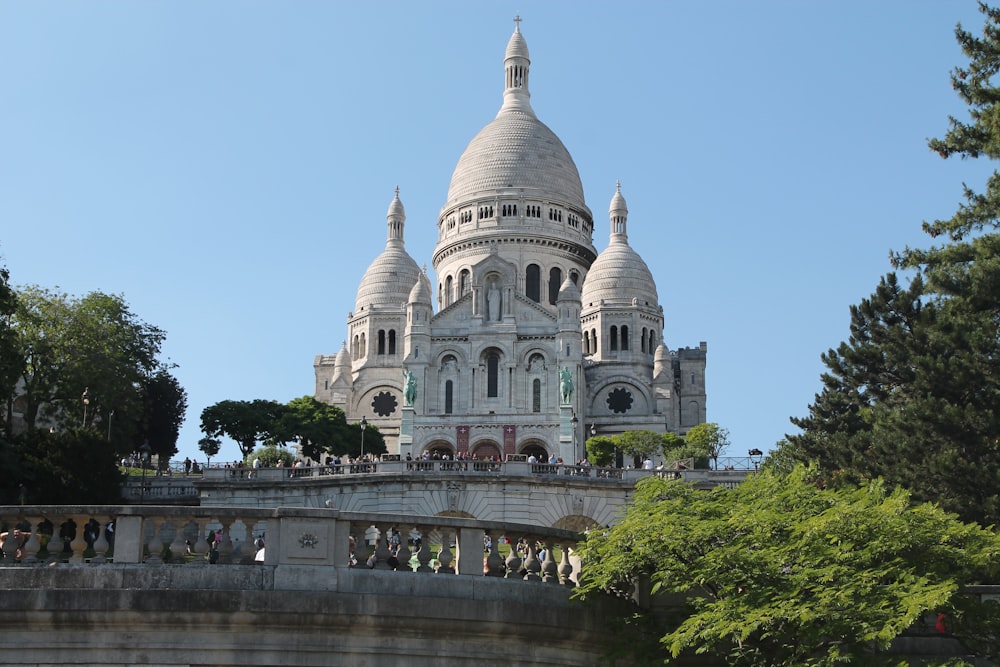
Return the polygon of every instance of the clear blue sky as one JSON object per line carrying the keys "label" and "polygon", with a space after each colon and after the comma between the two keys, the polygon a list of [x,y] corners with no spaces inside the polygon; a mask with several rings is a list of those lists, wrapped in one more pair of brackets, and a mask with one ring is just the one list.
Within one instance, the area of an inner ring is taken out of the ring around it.
{"label": "clear blue sky", "polygon": [[[949,82],[949,70],[965,61],[953,37],[956,22],[978,33],[983,23],[973,0],[634,2],[274,2],[270,1],[0,2],[0,257],[15,285],[35,284],[81,296],[92,290],[123,294],[138,317],[167,331],[164,352],[190,399],[179,454],[197,456],[200,411],[221,399],[286,401],[313,392],[313,358],[339,351],[359,280],[386,242],[385,213],[397,184],[407,212],[406,247],[419,264],[429,263],[452,171],[467,142],[496,114],[501,102],[504,50],[518,12],[532,58],[531,101],[540,118],[560,136],[576,161],[594,217],[597,249],[608,246],[608,204],[618,178],[630,209],[628,236],[652,270],[665,313],[664,341],[672,348],[708,343],[708,419],[730,429],[734,456],[756,446],[766,450],[793,429],[788,417],[803,414],[820,386],[820,354],[848,336],[849,307],[873,291],[892,249],[927,244],[920,221],[951,216],[960,200],[963,181],[979,188],[987,165],[941,160],[926,148],[926,138],[943,135],[949,114],[967,117]],[[239,448],[227,439],[219,457],[233,459]]]}

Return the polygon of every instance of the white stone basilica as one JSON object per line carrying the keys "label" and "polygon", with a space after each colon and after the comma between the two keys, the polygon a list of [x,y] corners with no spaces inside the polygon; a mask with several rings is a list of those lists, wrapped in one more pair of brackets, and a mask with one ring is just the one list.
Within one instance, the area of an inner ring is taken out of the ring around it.
{"label": "white stone basilica", "polygon": [[503,103],[496,117],[473,138],[458,161],[438,223],[438,240],[432,258],[437,287],[404,249],[405,214],[398,190],[387,211],[387,246],[365,272],[357,292],[355,309],[348,317],[348,341],[337,354],[315,357],[315,398],[342,408],[352,423],[364,418],[383,432],[390,453],[420,457],[426,450],[483,457],[533,453],[543,461],[554,455],[571,464],[585,456],[585,438],[639,429],[683,433],[706,420],[706,344],[670,351],[663,344],[664,317],[653,278],[645,262],[627,241],[628,210],[619,186],[610,199],[610,244],[599,255],[593,243],[594,224],[575,163],[559,138],[537,118],[530,104],[528,48],[517,23],[506,49]]}

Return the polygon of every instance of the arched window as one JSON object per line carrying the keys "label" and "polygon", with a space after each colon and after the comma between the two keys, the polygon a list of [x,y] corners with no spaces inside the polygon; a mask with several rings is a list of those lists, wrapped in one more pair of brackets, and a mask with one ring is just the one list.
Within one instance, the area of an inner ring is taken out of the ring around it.
{"label": "arched window", "polygon": [[454,385],[452,380],[447,380],[445,384],[445,414],[453,414],[453,389]]}
{"label": "arched window", "polygon": [[468,292],[469,288],[469,278],[470,274],[468,270],[466,269],[461,271],[459,281],[459,286],[460,296],[464,296]]}
{"label": "arched window", "polygon": [[590,353],[589,331],[583,331],[583,352],[585,355]]}
{"label": "arched window", "polygon": [[352,355],[352,359],[359,359],[359,351],[360,347],[359,340],[359,335],[354,335],[352,342],[352,349],[351,351]]}
{"label": "arched window", "polygon": [[654,353],[656,348],[656,336],[654,331],[650,330],[649,337],[649,344],[648,353]]}
{"label": "arched window", "polygon": [[445,294],[445,304],[446,306],[451,304],[453,300],[453,280],[451,276],[448,276],[445,281],[444,296]]}
{"label": "arched window", "polygon": [[562,273],[560,268],[553,268],[550,270],[549,281],[549,303],[554,305],[556,303],[559,291],[562,281]]}
{"label": "arched window", "polygon": [[541,380],[536,378],[532,383],[532,411],[538,414],[541,410]]}
{"label": "arched window", "polygon": [[621,351],[628,351],[630,347],[629,340],[629,331],[628,326],[624,325],[621,328]]}
{"label": "arched window", "polygon": [[618,331],[617,326],[610,326],[609,351],[617,351],[618,347]]}
{"label": "arched window", "polygon": [[643,326],[641,333],[641,352],[646,353],[647,351],[647,329]]}
{"label": "arched window", "polygon": [[362,358],[367,357],[367,347],[366,334],[362,333],[360,337],[359,356]]}
{"label": "arched window", "polygon": [[378,330],[377,349],[377,355],[384,355],[386,351],[386,339],[385,330]]}
{"label": "arched window", "polygon": [[592,329],[591,331],[592,349],[592,353],[596,354],[599,353],[599,349],[597,331],[596,329]]}
{"label": "arched window", "polygon": [[525,295],[536,303],[540,302],[540,267],[534,263],[527,266],[525,276]]}
{"label": "arched window", "polygon": [[579,274],[575,271],[570,271],[569,275],[571,280],[574,284],[578,286]]}
{"label": "arched window", "polygon": [[396,337],[395,330],[388,330],[388,354],[392,355],[396,354]]}
{"label": "arched window", "polygon": [[487,358],[487,396],[493,398],[498,396],[499,376],[499,355],[492,351]]}

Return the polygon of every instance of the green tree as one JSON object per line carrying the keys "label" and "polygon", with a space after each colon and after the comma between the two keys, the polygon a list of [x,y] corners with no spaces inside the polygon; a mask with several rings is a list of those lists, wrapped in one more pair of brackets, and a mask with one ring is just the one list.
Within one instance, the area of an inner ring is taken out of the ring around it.
{"label": "green tree", "polygon": [[209,465],[212,457],[217,455],[221,448],[221,441],[215,438],[208,437],[204,437],[199,440],[198,445],[199,449],[205,454],[207,459],[206,465]]}
{"label": "green tree", "polygon": [[324,453],[341,454],[348,453],[355,432],[348,424],[344,412],[338,407],[321,402],[310,396],[303,396],[289,402],[273,432],[275,440],[280,443],[297,442],[301,447],[301,455],[319,461]]}
{"label": "green tree", "polygon": [[228,400],[206,407],[201,414],[201,429],[210,439],[224,435],[235,441],[241,450],[242,460],[247,460],[257,444],[271,438],[286,410],[285,406],[275,401],[257,399],[253,401],[236,401]]}
{"label": "green tree", "polygon": [[15,439],[17,488],[23,485],[23,500],[29,504],[77,505],[100,504],[120,504],[122,500],[121,486],[124,478],[118,466],[118,454],[106,438],[93,429],[73,429],[53,433],[43,430],[28,431]]}
{"label": "green tree", "polygon": [[[607,531],[591,531],[579,551],[586,576],[576,594],[585,599],[609,594],[627,595],[639,586],[648,595],[635,616],[624,619],[638,634],[621,635],[635,649],[659,646],[659,654],[646,657],[656,664],[707,653],[731,665],[772,665],[899,664],[901,658],[883,653],[895,638],[933,611],[956,619],[954,634],[971,654],[986,655],[997,650],[1000,606],[961,593],[964,586],[996,580],[1000,538],[994,531],[961,522],[933,504],[912,505],[906,490],[890,491],[880,479],[854,488],[825,488],[813,482],[814,471],[799,465],[786,477],[765,470],[733,489],[698,490],[688,483],[651,477],[641,481],[622,521]],[[672,608],[674,615],[660,613]]]}
{"label": "green tree", "polygon": [[[39,415],[64,429],[82,426],[90,427],[108,419],[112,409],[121,424],[134,423],[141,411],[141,401],[137,387],[160,367],[157,356],[165,336],[163,331],[138,319],[121,296],[93,292],[80,299],[34,287],[25,287],[18,292],[18,305],[12,325],[23,364],[20,379],[24,380],[19,397],[25,404],[25,419],[28,430],[35,430]],[[84,415],[81,395],[88,389],[89,404]]]}
{"label": "green tree", "polygon": [[10,438],[13,434],[12,418],[14,391],[17,380],[22,371],[23,361],[13,324],[18,302],[16,293],[9,284],[9,271],[4,267],[0,267],[0,396],[7,398],[4,402],[4,433]]}
{"label": "green tree", "polygon": [[587,439],[585,445],[589,461],[595,466],[606,467],[613,465],[616,448],[615,440],[611,437],[605,436],[595,436]]}
{"label": "green tree", "polygon": [[280,461],[282,466],[291,467],[295,459],[294,455],[288,450],[284,448],[280,448],[274,445],[266,445],[252,453],[251,457],[245,461],[246,464],[252,466],[254,460],[259,459],[264,467],[276,467]]}
{"label": "green tree", "polygon": [[[911,489],[916,499],[936,501],[965,519],[993,525],[1000,521],[1000,411],[995,409],[1000,395],[1000,229],[1000,175],[994,170],[982,194],[965,185],[964,202],[953,217],[923,224],[929,236],[946,242],[926,249],[907,248],[891,257],[896,267],[914,272],[914,279],[904,286],[893,273],[883,278],[873,295],[851,310],[850,339],[822,357],[828,369],[822,378],[823,388],[804,418],[792,420],[803,432],[788,437],[787,454],[800,460],[817,460],[829,480],[855,481],[879,477]],[[1000,88],[993,83],[1000,66],[1000,11],[980,4],[985,21],[981,38],[957,26],[956,37],[970,63],[952,71],[952,85],[969,108],[969,123],[952,118],[946,137],[929,141],[930,148],[943,157],[998,159],[1000,152]]]}
{"label": "green tree", "polygon": [[165,369],[161,369],[150,377],[144,379],[141,389],[143,412],[142,423],[133,442],[137,446],[144,442],[148,442],[154,454],[158,455],[162,468],[178,450],[177,443],[180,429],[185,417],[187,406],[187,394],[176,378]]}
{"label": "green tree", "polygon": [[645,430],[635,430],[626,432],[614,437],[615,444],[620,451],[635,458],[637,466],[640,459],[656,457],[661,455],[664,441],[662,435],[653,431]]}
{"label": "green tree", "polygon": [[719,456],[723,453],[730,444],[729,437],[729,431],[715,423],[701,423],[689,429],[685,437],[685,442],[695,450],[705,452],[714,462],[717,469]]}

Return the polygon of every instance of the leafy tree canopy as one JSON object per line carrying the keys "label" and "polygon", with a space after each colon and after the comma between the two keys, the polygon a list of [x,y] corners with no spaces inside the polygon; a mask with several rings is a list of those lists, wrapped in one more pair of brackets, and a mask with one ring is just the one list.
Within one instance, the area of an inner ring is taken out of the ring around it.
{"label": "leafy tree canopy", "polygon": [[729,431],[715,423],[701,423],[689,429],[685,437],[685,442],[697,451],[705,452],[707,456],[717,463],[719,457],[730,444],[729,437]]}
{"label": "leafy tree canopy", "polygon": [[201,429],[210,439],[225,435],[235,441],[240,448],[243,460],[247,460],[258,443],[272,438],[273,434],[285,412],[285,406],[275,401],[258,399],[253,401],[236,401],[228,400],[206,407],[201,414]]}
{"label": "leafy tree canopy", "polygon": [[[653,601],[626,620],[638,634],[622,634],[639,662],[643,648],[651,664],[708,653],[730,665],[831,665],[843,663],[899,664],[884,653],[893,639],[931,612],[946,613],[954,622],[953,634],[975,656],[997,651],[1000,606],[959,593],[963,586],[996,580],[1000,536],[975,524],[965,524],[932,504],[912,506],[907,491],[890,491],[880,479],[854,488],[824,488],[813,483],[814,471],[799,465],[787,477],[764,470],[736,488],[701,491],[684,482],[651,477],[641,481],[622,521],[607,531],[592,531],[579,550],[587,574],[576,594],[586,599],[610,593],[629,594],[637,583],[647,585]],[[654,614],[658,600],[676,611],[677,617]]]}
{"label": "leafy tree canopy", "polygon": [[602,467],[612,466],[616,448],[615,440],[611,437],[605,436],[595,436],[587,439],[585,445],[589,461],[592,465]]}
{"label": "leafy tree canopy", "polygon": [[91,429],[72,429],[53,433],[45,430],[29,431],[17,437],[13,444],[16,475],[4,475],[0,487],[0,494],[9,503],[82,505],[93,504],[120,504],[122,500],[121,488],[123,476],[118,466],[118,454],[110,443],[96,431]]}
{"label": "leafy tree canopy", "polygon": [[[815,460],[830,481],[845,480],[851,482],[884,477],[888,483],[906,485],[918,500],[936,501],[965,519],[993,525],[1000,521],[1000,366],[1000,174],[994,171],[983,194],[965,186],[965,200],[953,217],[924,224],[924,231],[945,243],[925,249],[908,248],[891,256],[895,266],[915,272],[913,280],[903,285],[894,273],[883,278],[873,294],[851,309],[850,339],[822,356],[828,371],[822,376],[822,389],[804,418],[792,419],[803,433],[788,437],[788,455],[801,461]],[[1000,67],[1000,11],[980,4],[985,20],[982,37],[958,27],[955,35],[970,63],[952,71],[952,85],[969,108],[969,122],[951,118],[946,137],[929,141],[931,149],[944,157],[998,159],[1000,148],[1000,88],[994,82]]]}
{"label": "leafy tree canopy", "polygon": [[[24,381],[18,395],[25,405],[25,421],[28,431],[36,428],[39,416],[60,429],[106,425],[113,409],[120,425],[141,423],[142,399],[137,389],[162,366],[157,360],[165,332],[136,318],[122,296],[93,292],[80,299],[34,286],[28,286],[18,292],[17,307],[11,324],[20,361],[20,379]],[[85,408],[82,398],[85,390],[88,402]]]}
{"label": "leafy tree canopy", "polygon": [[615,437],[615,442],[618,448],[624,453],[642,458],[649,457],[659,457],[662,453],[664,441],[662,435],[653,431],[645,430],[634,430],[625,432]]}

